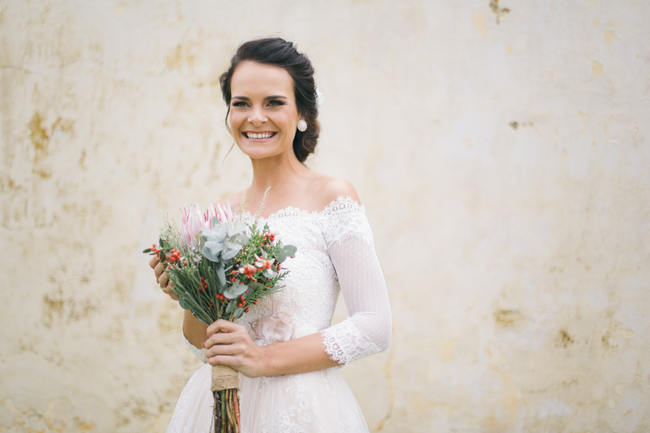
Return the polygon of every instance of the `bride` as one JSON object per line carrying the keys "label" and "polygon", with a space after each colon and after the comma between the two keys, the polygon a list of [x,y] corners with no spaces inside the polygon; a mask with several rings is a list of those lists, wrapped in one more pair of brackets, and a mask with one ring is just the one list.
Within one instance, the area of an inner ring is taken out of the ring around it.
{"label": "bride", "polygon": [[[356,400],[336,367],[387,349],[391,333],[391,314],[384,277],[375,252],[371,230],[355,189],[347,182],[311,170],[303,163],[316,146],[319,130],[313,69],[307,57],[297,51],[293,44],[278,37],[246,42],[240,46],[220,80],[223,96],[228,108],[226,122],[237,146],[252,160],[253,180],[248,188],[228,200],[233,209],[241,209],[244,220],[261,219],[286,244],[296,245],[296,256],[285,261],[282,266],[289,271],[280,291],[263,299],[236,323],[220,320],[207,326],[185,311],[183,333],[190,346],[205,364],[194,373],[181,393],[167,431],[171,433],[209,433],[213,401],[211,389],[211,365],[227,365],[240,372],[241,429],[243,433],[346,433],[367,432],[368,428]],[[343,295],[350,317],[335,325],[330,324],[339,290]],[[162,264],[155,257],[151,262],[158,283],[168,295],[175,298]],[[268,187],[270,191],[264,202],[265,215],[253,216]]]}

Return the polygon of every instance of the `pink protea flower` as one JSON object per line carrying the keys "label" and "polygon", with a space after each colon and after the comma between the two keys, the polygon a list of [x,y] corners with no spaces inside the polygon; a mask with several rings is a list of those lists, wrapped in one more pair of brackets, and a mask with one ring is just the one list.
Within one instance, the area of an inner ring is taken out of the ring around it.
{"label": "pink protea flower", "polygon": [[212,224],[215,219],[221,224],[228,224],[234,221],[234,214],[229,204],[211,203],[203,213],[198,204],[191,204],[182,209],[182,234],[186,242],[193,247],[198,246],[201,230],[211,228]]}
{"label": "pink protea flower", "polygon": [[216,208],[216,213],[217,217],[221,223],[231,223],[234,219],[234,215],[231,207],[229,203],[220,204],[222,203],[217,203]]}
{"label": "pink protea flower", "polygon": [[214,204],[210,204],[207,208],[203,215],[205,224],[210,224],[212,220],[212,219],[217,218],[217,212],[216,208]]}
{"label": "pink protea flower", "polygon": [[201,231],[205,226],[205,221],[201,213],[200,207],[196,204],[192,204],[182,209],[182,233],[185,241],[195,248],[198,244],[198,237]]}
{"label": "pink protea flower", "polygon": [[219,203],[211,203],[207,208],[203,215],[205,223],[210,227],[214,218],[216,218],[219,223],[224,224],[229,223],[233,221],[233,213],[231,208],[228,203],[223,204]]}

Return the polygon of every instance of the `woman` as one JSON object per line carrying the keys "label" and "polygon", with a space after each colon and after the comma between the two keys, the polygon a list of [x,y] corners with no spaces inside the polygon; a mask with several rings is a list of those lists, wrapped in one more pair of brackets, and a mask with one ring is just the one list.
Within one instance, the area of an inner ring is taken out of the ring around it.
{"label": "woman", "polygon": [[[348,182],[323,175],[302,164],[315,147],[319,132],[313,69],[308,59],[297,51],[291,43],[279,38],[253,40],[243,44],[232,59],[230,68],[221,77],[221,87],[228,110],[226,122],[237,146],[252,160],[253,180],[249,188],[229,200],[234,209],[243,209],[243,218],[251,220],[268,187],[261,218],[282,241],[298,248],[295,257],[284,262],[283,267],[289,271],[282,290],[262,300],[236,323],[220,320],[207,327],[186,311],[183,326],[184,337],[207,363],[192,376],[179,399],[167,432],[209,432],[211,420],[210,364],[227,365],[240,372],[240,397],[242,433],[337,432],[367,432],[368,428],[355,399],[335,366],[387,349],[391,332],[391,315],[384,278],[374,250],[371,231],[356,192]],[[339,290],[343,293],[350,316],[344,322],[329,326]],[[152,262],[158,283],[172,297],[162,265],[154,258]]]}

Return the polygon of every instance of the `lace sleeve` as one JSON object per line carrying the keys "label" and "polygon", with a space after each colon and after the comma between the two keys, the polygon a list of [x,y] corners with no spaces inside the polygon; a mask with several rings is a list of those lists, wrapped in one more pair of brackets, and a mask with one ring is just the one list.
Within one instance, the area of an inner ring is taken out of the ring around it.
{"label": "lace sleeve", "polygon": [[334,266],[344,299],[350,316],[343,321],[321,331],[326,353],[334,360],[342,364],[385,350],[390,342],[392,324],[390,308],[385,280],[374,247],[371,230],[362,206],[351,199],[346,199],[324,214],[323,230],[330,258]]}

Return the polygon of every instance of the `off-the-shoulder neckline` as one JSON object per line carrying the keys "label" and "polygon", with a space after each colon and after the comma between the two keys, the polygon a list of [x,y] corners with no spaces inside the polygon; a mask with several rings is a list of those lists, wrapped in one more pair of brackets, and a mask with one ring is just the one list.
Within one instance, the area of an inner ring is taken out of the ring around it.
{"label": "off-the-shoulder neckline", "polygon": [[[347,209],[356,210],[363,212],[365,211],[364,205],[358,202],[350,196],[340,195],[328,203],[325,207],[319,210],[308,210],[292,206],[288,206],[279,209],[266,216],[258,216],[255,218],[262,220],[268,220],[291,216],[321,216],[330,214],[334,212]],[[243,210],[242,215],[247,218],[253,218],[254,216],[249,210]]]}

